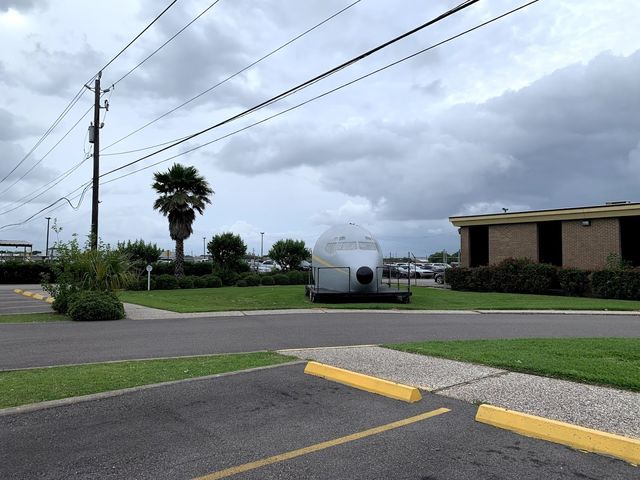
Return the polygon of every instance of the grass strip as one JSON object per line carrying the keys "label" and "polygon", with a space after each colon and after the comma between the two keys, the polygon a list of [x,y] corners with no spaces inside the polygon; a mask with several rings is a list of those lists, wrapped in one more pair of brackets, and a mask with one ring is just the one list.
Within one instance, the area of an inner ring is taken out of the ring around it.
{"label": "grass strip", "polygon": [[2,408],[89,394],[169,381],[192,378],[289,362],[296,359],[271,352],[256,352],[258,353],[218,355],[172,359],[129,361],[23,370],[0,372],[0,408]]}
{"label": "grass strip", "polygon": [[334,304],[311,303],[304,293],[304,286],[249,287],[226,287],[214,289],[201,289],[141,291],[124,291],[119,294],[122,301],[181,313],[302,308],[392,309],[407,310],[417,309],[432,310],[482,310],[486,309],[507,310],[535,309],[546,310],[640,310],[640,301],[541,295],[451,291],[453,290],[421,287],[412,288],[413,295],[410,304],[384,303],[352,303]]}
{"label": "grass strip", "polygon": [[547,339],[479,340],[445,341],[433,341],[387,345],[385,347],[401,351],[487,365],[504,369],[592,384],[603,385],[634,391],[640,391],[640,338],[582,338],[562,339]]}
{"label": "grass strip", "polygon": [[0,323],[35,323],[46,322],[67,321],[70,319],[63,315],[55,313],[48,313],[36,313],[14,314],[8,314],[0,315]]}

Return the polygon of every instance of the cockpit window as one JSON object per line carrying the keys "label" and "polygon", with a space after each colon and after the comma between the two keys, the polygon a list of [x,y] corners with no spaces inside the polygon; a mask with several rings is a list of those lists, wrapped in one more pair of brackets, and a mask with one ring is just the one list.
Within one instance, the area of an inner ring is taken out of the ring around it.
{"label": "cockpit window", "polygon": [[358,241],[358,248],[361,250],[377,250],[377,246],[375,242],[364,242],[360,241],[359,243]]}
{"label": "cockpit window", "polygon": [[357,242],[338,242],[336,245],[336,250],[356,250],[357,248]]}

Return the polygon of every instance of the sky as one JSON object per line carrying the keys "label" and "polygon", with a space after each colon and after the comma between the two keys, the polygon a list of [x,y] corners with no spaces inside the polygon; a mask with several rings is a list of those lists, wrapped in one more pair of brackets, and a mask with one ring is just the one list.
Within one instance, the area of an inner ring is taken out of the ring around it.
{"label": "sky", "polygon": [[[422,257],[439,250],[457,251],[461,239],[449,216],[596,205],[611,201],[638,201],[640,169],[640,2],[629,0],[542,0],[506,17],[323,96],[330,91],[526,3],[508,0],[483,0],[277,102],[145,159],[169,142],[209,128],[412,29],[457,5],[458,1],[382,0],[221,0],[164,47],[129,74],[121,78],[213,3],[209,0],[180,0],[102,72],[101,85],[110,110],[102,110],[100,173],[139,161],[101,178],[99,236],[105,243],[139,239],[173,250],[166,218],[154,209],[153,172],[166,171],[175,162],[194,166],[216,192],[203,215],[196,218],[193,235],[185,242],[185,254],[201,255],[204,240],[228,230],[241,236],[252,253],[267,253],[273,242],[284,238],[303,239],[310,248],[328,227],[352,221],[372,231],[386,255]],[[0,180],[0,235],[0,240],[30,240],[36,250],[45,250],[47,217],[51,217],[50,243],[87,237],[91,221],[91,189],[80,195],[93,174],[88,128],[92,118],[93,93],[83,86],[166,7],[169,1],[0,0]],[[82,96],[42,142],[38,142],[81,89]],[[346,7],[350,7],[253,66],[245,68]],[[163,115],[206,90],[199,98],[167,115]]]}

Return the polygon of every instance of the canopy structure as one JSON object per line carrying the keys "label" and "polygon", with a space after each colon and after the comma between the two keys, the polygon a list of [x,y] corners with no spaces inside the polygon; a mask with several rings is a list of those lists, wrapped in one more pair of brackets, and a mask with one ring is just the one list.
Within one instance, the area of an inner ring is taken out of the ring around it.
{"label": "canopy structure", "polygon": [[[19,240],[0,240],[0,256],[13,256],[17,254],[23,256],[31,255],[33,247],[32,243],[27,241]],[[5,247],[22,248],[23,252],[3,253],[1,252],[5,250]],[[27,248],[30,250],[27,252]]]}

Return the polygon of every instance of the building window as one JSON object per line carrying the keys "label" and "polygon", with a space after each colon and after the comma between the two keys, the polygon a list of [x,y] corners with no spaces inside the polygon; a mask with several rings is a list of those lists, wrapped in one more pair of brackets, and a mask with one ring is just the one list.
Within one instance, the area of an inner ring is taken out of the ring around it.
{"label": "building window", "polygon": [[635,267],[640,265],[640,216],[631,216],[629,217],[622,217],[619,219],[620,229],[621,253],[622,259]]}
{"label": "building window", "polygon": [[560,221],[550,221],[546,222],[537,222],[538,240],[538,262],[559,266],[562,266],[562,225]]}
{"label": "building window", "polygon": [[469,227],[470,260],[470,266],[473,267],[489,265],[489,245],[488,226],[473,226]]}

